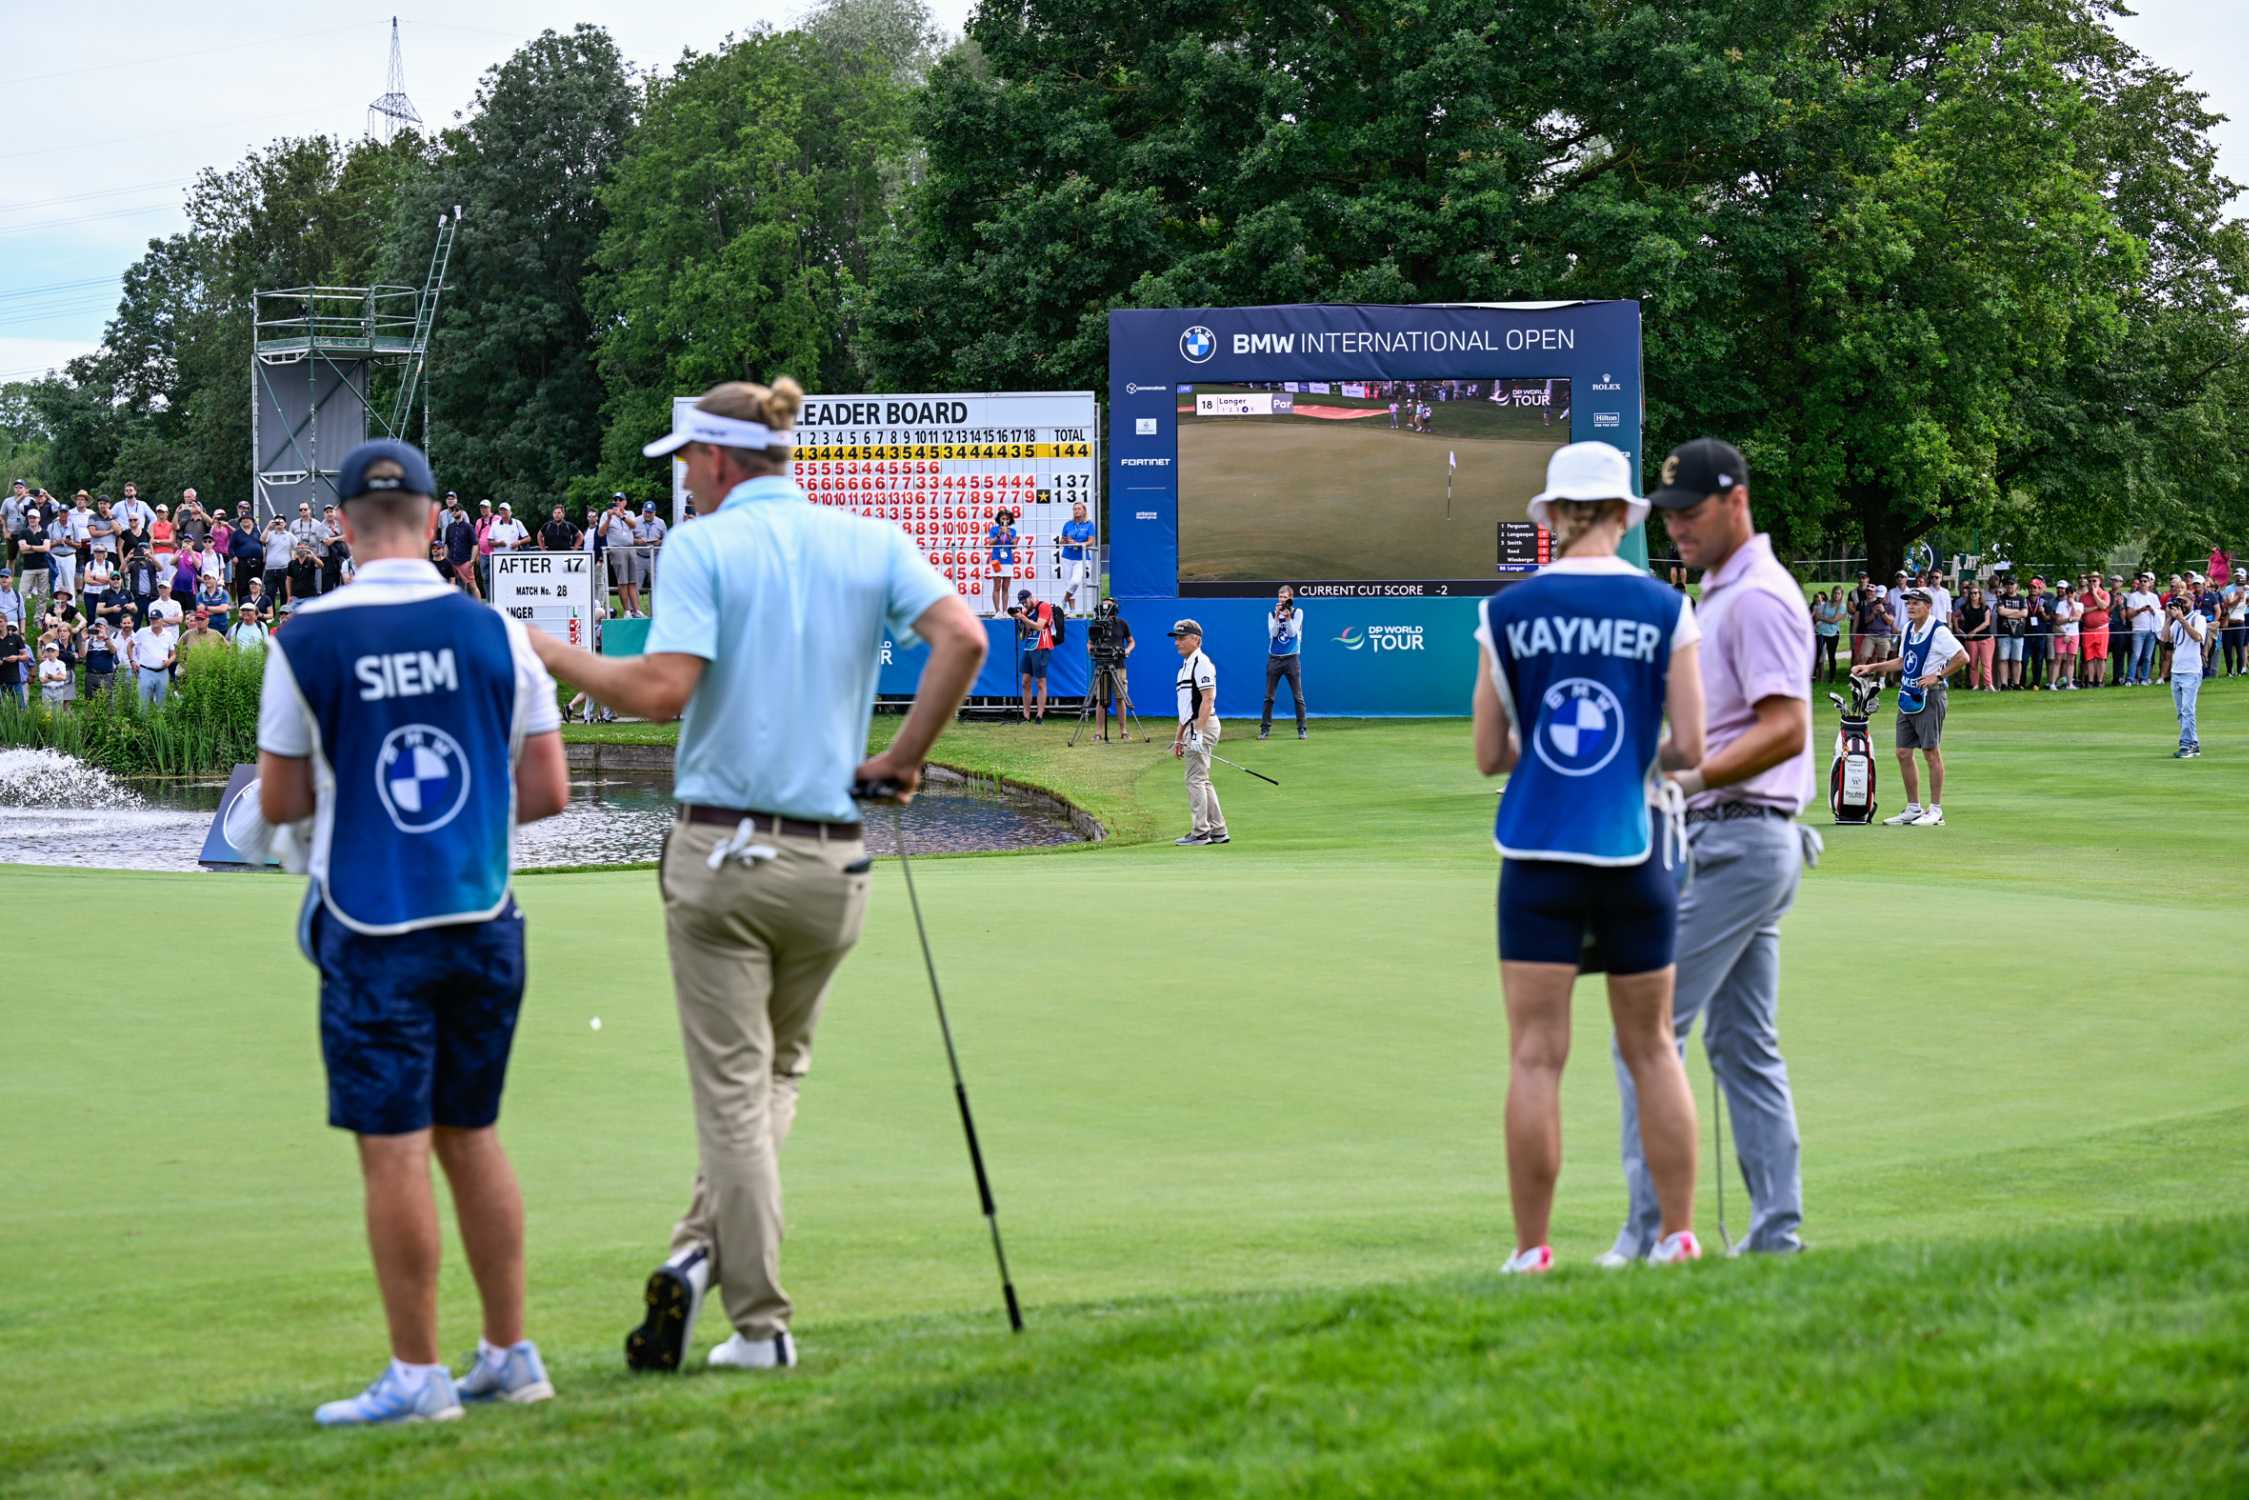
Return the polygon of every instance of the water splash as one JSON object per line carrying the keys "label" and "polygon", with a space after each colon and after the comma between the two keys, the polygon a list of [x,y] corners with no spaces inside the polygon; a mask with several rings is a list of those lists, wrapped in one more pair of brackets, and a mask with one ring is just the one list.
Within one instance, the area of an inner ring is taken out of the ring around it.
{"label": "water splash", "polygon": [[144,798],[107,773],[52,749],[13,749],[0,749],[0,808],[82,811],[140,810],[148,806]]}

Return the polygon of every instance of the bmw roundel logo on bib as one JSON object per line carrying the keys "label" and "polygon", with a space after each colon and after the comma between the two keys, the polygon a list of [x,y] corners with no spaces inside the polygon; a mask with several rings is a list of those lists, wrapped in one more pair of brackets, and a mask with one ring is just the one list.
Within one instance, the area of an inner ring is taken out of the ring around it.
{"label": "bmw roundel logo on bib", "polygon": [[1602,769],[1614,758],[1625,736],[1621,703],[1608,686],[1591,678],[1570,678],[1554,683],[1541,699],[1541,721],[1533,742],[1539,758],[1554,771],[1567,776],[1587,776]]}
{"label": "bmw roundel logo on bib", "polygon": [[1181,334],[1179,347],[1182,355],[1189,363],[1198,364],[1206,362],[1216,353],[1217,343],[1214,333],[1207,326],[1195,325],[1189,327]]}
{"label": "bmw roundel logo on bib", "polygon": [[470,788],[470,770],[461,744],[445,731],[424,723],[394,728],[385,738],[376,759],[376,783],[381,802],[397,829],[416,835],[434,831],[451,822],[465,804]]}

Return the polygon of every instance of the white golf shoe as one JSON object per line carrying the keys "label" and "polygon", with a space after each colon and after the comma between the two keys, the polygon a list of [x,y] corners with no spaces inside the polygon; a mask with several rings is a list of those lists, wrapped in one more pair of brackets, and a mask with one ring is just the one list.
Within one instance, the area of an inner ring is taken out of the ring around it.
{"label": "white golf shoe", "polygon": [[1648,1264],[1655,1266],[1674,1265],[1701,1258],[1702,1252],[1698,1239],[1691,1230],[1682,1230],[1659,1241],[1648,1257]]}
{"label": "white golf shoe", "polygon": [[798,1362],[793,1337],[785,1331],[775,1335],[751,1340],[738,1332],[709,1352],[708,1363],[711,1368],[763,1370],[793,1367]]}
{"label": "white golf shoe", "polygon": [[1909,803],[1906,808],[1899,813],[1883,820],[1884,826],[1905,826],[1915,823],[1923,814],[1923,810],[1918,803]]}
{"label": "white golf shoe", "polygon": [[1945,821],[1940,806],[1932,804],[1914,820],[1913,826],[1924,827],[1943,826]]}
{"label": "white golf shoe", "polygon": [[1550,1248],[1542,1245],[1518,1252],[1502,1265],[1499,1272],[1504,1275],[1541,1274],[1551,1270],[1554,1262],[1553,1254]]}

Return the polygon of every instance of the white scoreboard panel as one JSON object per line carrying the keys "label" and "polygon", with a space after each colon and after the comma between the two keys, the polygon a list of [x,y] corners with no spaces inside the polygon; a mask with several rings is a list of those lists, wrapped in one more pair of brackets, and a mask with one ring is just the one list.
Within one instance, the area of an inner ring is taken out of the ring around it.
{"label": "white scoreboard panel", "polygon": [[538,627],[574,646],[595,649],[595,584],[592,555],[581,548],[566,552],[524,551],[496,551],[489,557],[493,608]]}
{"label": "white scoreboard panel", "polygon": [[[898,524],[979,614],[999,613],[1020,588],[1059,606],[1069,584],[1070,566],[1061,556],[1062,527],[1079,501],[1098,525],[1097,480],[1100,470],[1096,400],[1092,392],[809,396],[798,423],[793,476],[814,504],[843,508]],[[1013,561],[994,561],[989,532],[1001,508],[1015,514]],[[1074,612],[1089,613],[1099,593],[1099,576],[1075,592]],[[1098,535],[1084,545],[1088,564],[1098,563]]]}

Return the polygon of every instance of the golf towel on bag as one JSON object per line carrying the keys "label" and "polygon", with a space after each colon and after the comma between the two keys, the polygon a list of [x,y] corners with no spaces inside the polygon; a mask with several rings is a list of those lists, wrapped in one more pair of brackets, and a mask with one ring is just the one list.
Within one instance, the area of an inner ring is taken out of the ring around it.
{"label": "golf towel on bag", "polygon": [[1651,854],[1650,782],[1660,743],[1672,651],[1700,637],[1686,597],[1615,559],[1562,562],[1483,601],[1477,638],[1492,652],[1497,689],[1522,746],[1495,817],[1494,842],[1504,856],[1615,866],[1638,864]]}
{"label": "golf towel on bag", "polygon": [[345,792],[320,797],[309,866],[314,888],[333,917],[360,934],[384,934],[495,916],[507,903],[515,806],[513,763],[533,705],[520,690],[529,649],[511,620],[449,589],[431,573],[425,586],[367,579],[303,608],[272,645],[261,717],[300,712],[310,718],[316,779]]}

